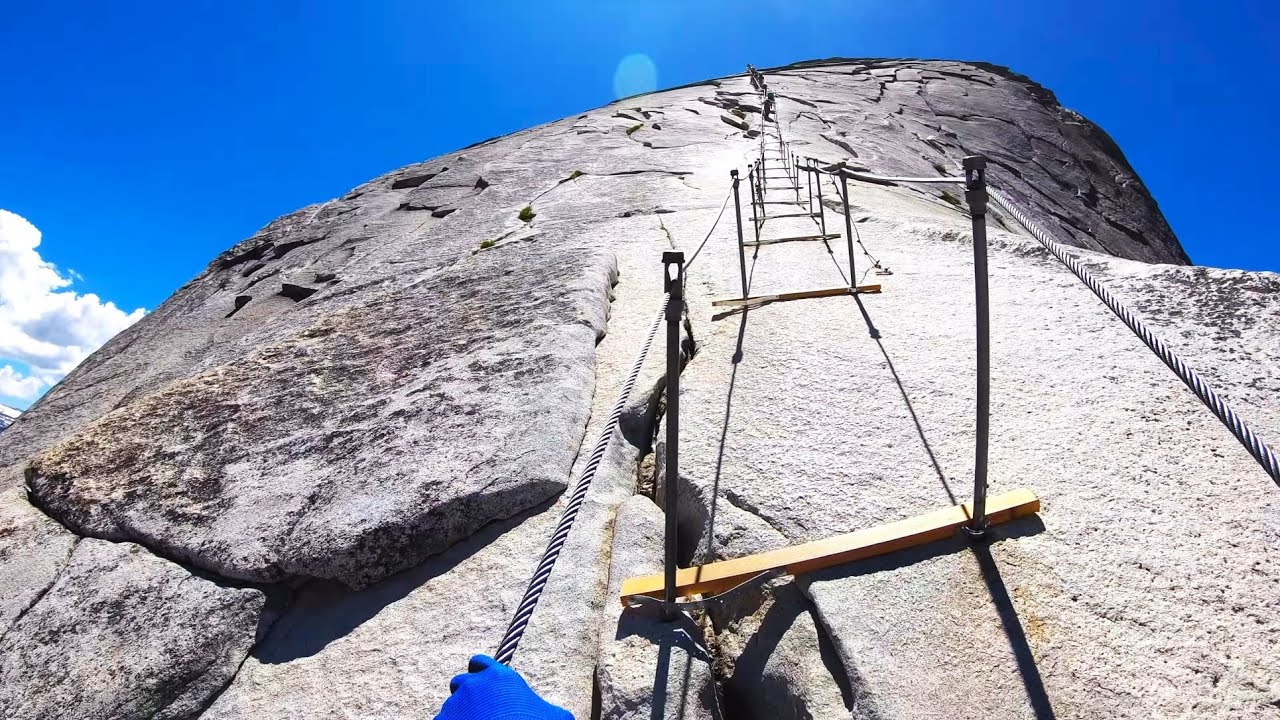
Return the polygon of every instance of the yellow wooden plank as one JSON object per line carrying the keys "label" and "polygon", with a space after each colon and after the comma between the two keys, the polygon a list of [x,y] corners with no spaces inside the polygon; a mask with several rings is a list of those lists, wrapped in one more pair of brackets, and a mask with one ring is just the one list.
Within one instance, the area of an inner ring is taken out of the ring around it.
{"label": "yellow wooden plank", "polygon": [[[971,518],[971,502],[894,522],[808,543],[677,571],[677,596],[723,592],[763,572],[778,569],[796,575],[910,548],[950,537]],[[1039,500],[1029,489],[1020,488],[987,498],[987,517],[992,525],[1039,512]],[[662,597],[664,590],[664,576],[660,573],[624,580],[620,597],[625,605],[628,598],[639,595]]]}
{"label": "yellow wooden plank", "polygon": [[811,291],[805,291],[720,300],[713,301],[712,306],[740,306],[792,300],[845,295],[857,293],[881,293],[881,284],[858,285],[856,289],[845,287]]}

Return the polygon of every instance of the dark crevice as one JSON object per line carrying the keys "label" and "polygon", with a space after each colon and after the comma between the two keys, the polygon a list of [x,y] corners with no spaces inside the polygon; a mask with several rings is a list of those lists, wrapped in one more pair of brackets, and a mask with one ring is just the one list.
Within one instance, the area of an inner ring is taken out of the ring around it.
{"label": "dark crevice", "polygon": [[253,279],[242,290],[247,290],[264,280],[268,279],[277,275],[282,271],[279,267],[271,271]]}
{"label": "dark crevice", "polygon": [[289,283],[283,283],[281,289],[277,294],[297,302],[304,300],[317,292],[318,288],[312,288]]}
{"label": "dark crevice", "polygon": [[234,306],[232,310],[225,315],[225,318],[230,318],[236,314],[252,300],[252,296],[248,295],[239,295],[234,298]]}
{"label": "dark crevice", "polygon": [[1152,243],[1139,231],[1133,229],[1114,220],[1104,213],[1098,213],[1101,218],[1109,225],[1143,246],[1151,246]]}
{"label": "dark crevice", "polygon": [[816,105],[812,102],[792,96],[779,94],[778,97],[784,98],[790,100],[799,104],[807,106],[811,108],[816,108]]}
{"label": "dark crevice", "polygon": [[670,214],[676,211],[658,207],[655,208],[630,210],[620,213],[615,217],[622,218],[628,218],[636,216]]}
{"label": "dark crevice", "polygon": [[283,257],[290,252],[300,247],[314,243],[323,238],[310,238],[308,239],[293,241],[280,244],[275,247],[270,259],[278,259]]}
{"label": "dark crevice", "polygon": [[796,115],[789,125],[792,124],[796,120],[803,117],[808,117],[822,123],[826,128],[830,128],[833,124],[823,118],[820,114],[816,112],[802,111]]}
{"label": "dark crevice", "polygon": [[832,136],[826,133],[822,133],[819,137],[839,147],[847,152],[852,157],[856,158],[860,156],[855,149],[846,141],[840,138]]}
{"label": "dark crevice", "polygon": [[425,173],[420,175],[405,177],[394,181],[390,187],[394,190],[415,188],[421,185],[448,170],[446,167],[438,171]]}
{"label": "dark crevice", "polygon": [[219,262],[219,269],[225,269],[250,261],[263,259],[261,258],[276,245],[274,242],[267,242],[263,244],[237,254],[227,257]]}

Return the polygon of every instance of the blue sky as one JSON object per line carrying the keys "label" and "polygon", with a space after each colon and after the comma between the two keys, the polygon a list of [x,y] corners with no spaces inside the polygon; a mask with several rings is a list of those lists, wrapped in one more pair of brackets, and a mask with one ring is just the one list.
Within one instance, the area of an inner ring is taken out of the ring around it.
{"label": "blue sky", "polygon": [[[334,196],[380,173],[481,140],[611,102],[614,70],[625,55],[642,52],[654,60],[659,88],[742,71],[747,61],[762,67],[823,56],[907,56],[983,60],[1011,66],[1055,91],[1064,104],[1100,123],[1120,144],[1155,196],[1194,261],[1199,264],[1280,271],[1280,253],[1267,210],[1276,205],[1268,180],[1280,167],[1276,122],[1279,12],[1265,2],[1049,1],[1029,3],[837,0],[809,2],[631,0],[627,2],[324,2],[11,3],[0,12],[0,206],[26,219],[41,233],[37,254],[69,282],[51,292],[96,295],[97,310],[78,311],[84,323],[101,314],[100,336],[138,308],[153,309],[218,253],[280,214]],[[3,394],[4,381],[42,370],[5,347],[0,316],[0,402],[24,407],[31,399]]]}

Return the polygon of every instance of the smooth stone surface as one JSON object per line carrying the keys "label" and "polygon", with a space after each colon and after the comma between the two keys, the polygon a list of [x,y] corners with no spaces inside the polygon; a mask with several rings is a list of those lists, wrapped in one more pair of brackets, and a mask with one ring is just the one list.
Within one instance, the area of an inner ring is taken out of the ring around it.
{"label": "smooth stone surface", "polygon": [[[890,717],[951,717],[956,706],[990,717],[1253,717],[1274,715],[1276,697],[1268,669],[1280,663],[1274,640],[1280,617],[1269,597],[1279,576],[1274,529],[1280,506],[1275,485],[1181,382],[1072,275],[1033,241],[992,228],[990,235],[992,314],[991,489],[1028,486],[1043,499],[1040,516],[999,530],[990,548],[947,542],[807,577],[802,584],[860,702]],[[972,253],[967,218],[907,189],[858,187],[854,210],[872,215],[859,232],[870,253],[894,270],[880,295],[780,303],[714,320],[713,309],[696,306],[691,318],[703,345],[683,376],[681,469],[690,502],[685,525],[702,557],[737,556],[768,548],[738,541],[731,551],[716,551],[728,505],[755,515],[795,544],[898,519],[970,498],[973,455]],[[1076,251],[1114,276],[1136,307],[1164,304],[1162,324],[1187,330],[1179,341],[1212,366],[1215,379],[1264,437],[1279,434],[1275,405],[1257,391],[1273,381],[1277,346],[1262,322],[1280,307],[1274,275],[1148,265]],[[793,244],[760,252],[752,269],[753,293],[840,285],[848,267],[843,247]],[[705,258],[725,270],[722,291],[730,294],[736,258],[728,251]],[[1213,349],[1211,328],[1244,341],[1231,352]],[[766,222],[765,236],[797,234],[786,220]],[[856,253],[860,273],[868,269],[869,257]]]}
{"label": "smooth stone surface", "polygon": [[179,565],[153,556],[140,546],[87,539],[78,543],[69,563],[54,585],[13,626],[0,642],[0,716],[17,720],[139,718],[176,719],[196,717],[210,699],[233,677],[254,641],[266,598],[256,589],[227,587],[193,575]]}

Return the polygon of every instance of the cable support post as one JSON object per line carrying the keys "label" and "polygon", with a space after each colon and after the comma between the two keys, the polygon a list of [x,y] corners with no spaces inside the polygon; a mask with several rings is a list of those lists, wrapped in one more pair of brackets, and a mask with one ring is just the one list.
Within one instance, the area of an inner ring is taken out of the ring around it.
{"label": "cable support post", "polygon": [[[847,180],[841,172],[841,181],[840,192],[843,202],[845,225],[845,233],[850,271],[849,280],[851,292],[857,287],[857,281],[855,259],[853,244],[853,234]],[[845,163],[841,162],[839,167],[843,170]]]}
{"label": "cable support post", "polygon": [[742,296],[748,297],[747,276],[745,264],[745,252],[739,194],[739,182],[738,169],[730,171],[735,209],[735,217],[737,221],[737,239],[741,278]]}
{"label": "cable support post", "polygon": [[800,200],[799,187],[799,170],[796,153],[792,152],[791,154],[792,166],[792,178],[796,201],[798,204]]}
{"label": "cable support post", "polygon": [[973,517],[964,530],[973,540],[984,537],[988,527],[986,512],[990,399],[990,353],[989,300],[986,221],[988,196],[985,177],[986,159],[982,156],[967,156],[962,161],[965,177],[965,197],[971,213],[974,257],[976,328],[976,431],[974,473]]}
{"label": "cable support post", "polygon": [[808,211],[812,217],[813,211],[813,175],[810,167],[805,168],[805,173],[808,189]]}
{"label": "cable support post", "polygon": [[757,199],[758,211],[754,219],[754,223],[756,230],[757,241],[758,240],[759,230],[765,219],[766,215],[764,200],[764,194],[762,177],[763,171],[758,162],[753,165],[753,191]]}
{"label": "cable support post", "polygon": [[680,251],[663,252],[664,280],[668,295],[667,316],[666,410],[664,419],[666,430],[665,482],[663,496],[663,505],[665,514],[664,563],[665,584],[663,616],[666,621],[675,620],[679,614],[676,604],[677,596],[678,525],[677,514],[679,472],[678,466],[679,412],[679,383],[682,357],[681,342],[683,311],[683,274],[684,256]]}
{"label": "cable support post", "polygon": [[820,179],[815,184],[817,187],[817,200],[820,223],[820,233],[825,236],[827,234],[825,218],[825,209],[823,201],[822,186]]}

